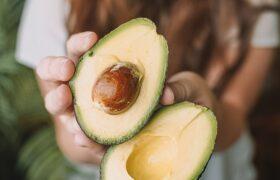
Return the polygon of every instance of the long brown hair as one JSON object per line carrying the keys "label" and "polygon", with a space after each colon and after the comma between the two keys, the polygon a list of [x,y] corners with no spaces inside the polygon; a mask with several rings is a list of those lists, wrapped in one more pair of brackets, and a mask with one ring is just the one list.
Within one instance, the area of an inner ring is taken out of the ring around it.
{"label": "long brown hair", "polygon": [[[101,37],[122,23],[132,18],[139,17],[145,17],[149,18],[155,22],[159,28],[159,32],[163,33],[167,39],[170,50],[170,57],[172,64],[169,69],[169,75],[184,69],[192,70],[197,72],[203,74],[211,58],[218,53],[221,56],[229,46],[230,42],[224,40],[225,34],[233,24],[239,29],[234,41],[238,42],[238,54],[234,66],[228,69],[228,77],[239,67],[243,59],[246,55],[253,25],[255,21],[260,8],[255,8],[248,3],[247,0],[151,0],[71,0],[71,9],[68,24],[70,34],[90,30],[97,32]],[[226,82],[227,76],[222,81]]]}

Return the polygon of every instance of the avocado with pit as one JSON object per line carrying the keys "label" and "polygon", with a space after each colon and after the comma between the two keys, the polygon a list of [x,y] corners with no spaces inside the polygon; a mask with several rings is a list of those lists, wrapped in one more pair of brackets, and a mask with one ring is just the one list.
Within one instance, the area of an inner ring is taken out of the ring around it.
{"label": "avocado with pit", "polygon": [[210,110],[204,107],[187,102],[184,102],[165,107],[158,111],[152,118],[142,131],[130,140],[124,143],[110,147],[103,158],[100,172],[102,180],[112,180],[116,179],[123,180],[190,180],[198,179],[203,171],[213,151],[217,132],[217,125],[215,116]]}
{"label": "avocado with pit", "polygon": [[70,86],[74,99],[74,109],[78,123],[88,137],[101,144],[109,145],[121,143],[131,138],[143,128],[154,111],[158,103],[163,87],[165,79],[168,61],[168,48],[167,43],[163,36],[157,33],[155,24],[147,18],[137,18],[124,23],[97,42],[94,47],[82,56],[78,64],[74,76],[70,82]]}

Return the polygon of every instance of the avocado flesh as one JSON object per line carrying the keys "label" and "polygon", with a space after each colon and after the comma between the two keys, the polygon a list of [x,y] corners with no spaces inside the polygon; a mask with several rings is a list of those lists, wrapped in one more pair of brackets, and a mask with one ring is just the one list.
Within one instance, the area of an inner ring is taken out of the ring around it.
{"label": "avocado flesh", "polygon": [[154,136],[149,135],[142,137],[142,138],[137,145],[136,143],[132,152],[129,156],[127,160],[126,167],[128,174],[135,179],[163,179],[171,176],[172,171],[171,171],[174,164],[174,160],[176,157],[177,152],[176,145],[176,141],[166,136]]}
{"label": "avocado flesh", "polygon": [[[101,144],[109,145],[122,143],[135,135],[146,123],[156,107],[163,88],[167,66],[168,52],[167,44],[164,38],[156,32],[156,26],[150,20],[143,18],[137,18],[122,25],[104,37],[88,52],[82,57],[77,67],[76,73],[70,82],[70,86],[74,97],[74,108],[78,123],[88,137]],[[108,68],[120,62],[128,62],[136,65],[143,76],[138,96],[132,106],[122,113],[115,115],[109,114],[101,110],[97,107],[92,100],[92,89],[99,76]]]}
{"label": "avocado flesh", "polygon": [[155,114],[149,123],[140,133],[130,140],[122,144],[111,147],[107,152],[102,160],[101,173],[101,178],[107,180],[116,179],[125,180],[129,179],[142,180],[142,179],[149,180],[166,180],[197,179],[202,172],[210,157],[214,147],[217,130],[217,126],[215,117],[211,111],[206,108],[186,102],[183,102],[178,104],[163,108]]}

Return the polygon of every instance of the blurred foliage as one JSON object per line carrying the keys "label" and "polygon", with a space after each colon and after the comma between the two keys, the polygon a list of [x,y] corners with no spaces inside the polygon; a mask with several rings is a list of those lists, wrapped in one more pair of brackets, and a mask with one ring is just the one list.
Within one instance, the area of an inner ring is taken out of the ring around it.
{"label": "blurred foliage", "polygon": [[25,179],[32,180],[48,179],[49,180],[58,180],[66,179],[66,171],[71,170],[70,166],[67,166],[67,163],[57,148],[54,136],[55,136],[53,129],[54,128],[48,127],[41,130],[30,138],[27,142],[22,148],[18,161],[17,168],[20,172],[20,174],[25,176]]}
{"label": "blurred foliage", "polygon": [[43,179],[64,179],[67,170],[72,169],[67,167],[67,163],[58,149],[50,119],[44,108],[43,104],[34,75],[32,70],[17,63],[14,56],[17,30],[24,3],[24,0],[0,0],[0,155],[1,159],[0,164],[0,180],[13,179],[26,179],[30,180]]}
{"label": "blurred foliage", "polygon": [[79,166],[73,164],[66,160],[58,148],[55,139],[54,129],[51,122],[50,118],[43,105],[43,101],[40,95],[39,89],[37,85],[33,70],[17,63],[15,59],[15,47],[18,28],[22,11],[24,4],[24,0],[0,0],[0,160],[0,180],[7,180],[15,179],[19,180],[23,179],[30,180],[39,180],[86,179],[92,179],[91,173],[85,171]]}

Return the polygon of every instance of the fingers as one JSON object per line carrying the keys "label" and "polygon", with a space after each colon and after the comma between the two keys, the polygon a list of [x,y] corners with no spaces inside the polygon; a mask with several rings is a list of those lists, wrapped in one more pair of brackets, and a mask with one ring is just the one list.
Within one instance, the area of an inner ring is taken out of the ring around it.
{"label": "fingers", "polygon": [[73,62],[67,58],[65,57],[47,57],[42,60],[41,61],[37,67],[36,71],[38,75],[42,80],[51,81],[66,81],[70,80],[73,75],[75,70],[75,66]]}
{"label": "fingers", "polygon": [[96,34],[96,33],[87,31],[89,32],[85,32],[77,34],[71,36],[67,42],[66,46],[67,46],[68,57],[73,60],[74,63],[76,64],[81,55],[83,54],[91,48],[96,42],[98,38]]}
{"label": "fingers", "polygon": [[65,111],[72,103],[72,97],[71,92],[69,86],[65,85],[66,84],[62,84],[55,89],[54,89],[49,92],[48,93],[45,97],[45,106],[49,113],[53,114],[54,115],[59,114]]}
{"label": "fingers", "polygon": [[180,102],[186,100],[193,100],[192,95],[193,97],[193,87],[191,83],[189,81],[185,80],[180,80],[182,81],[178,81],[170,83],[168,85],[173,93],[174,95],[174,101],[176,102]]}
{"label": "fingers", "polygon": [[93,46],[97,40],[97,35],[93,32],[85,32],[77,34],[71,36],[67,42],[67,50],[69,58],[69,59],[65,57],[49,57],[45,58],[41,61],[37,67],[37,73],[39,77],[43,80],[52,81],[66,81],[70,80],[74,73],[75,69],[75,65],[77,62],[80,56],[83,54]]}
{"label": "fingers", "polygon": [[93,148],[94,148],[96,152],[98,152],[104,149],[103,146],[97,143],[90,139],[81,131],[79,132],[74,134],[74,140],[75,144],[82,147]]}
{"label": "fingers", "polygon": [[76,144],[76,145],[84,147],[87,147],[92,146],[92,143],[90,139],[86,137],[86,135],[82,132],[78,132],[80,133],[75,133],[74,136],[74,141]]}
{"label": "fingers", "polygon": [[96,143],[87,137],[81,129],[77,122],[76,117],[75,119],[74,113],[71,113],[67,114],[63,114],[59,116],[59,118],[62,122],[67,130],[72,134],[74,135],[74,143],[77,145],[82,147],[93,148],[97,151],[99,152],[99,151],[103,150],[103,146],[100,146],[102,145]]}
{"label": "fingers", "polygon": [[[105,151],[106,147],[98,144],[96,144],[96,147],[84,147],[77,145],[74,141],[74,134],[69,131],[68,129],[69,125],[64,124],[66,123],[76,121],[74,115],[74,113],[62,113],[64,114],[55,117],[56,130],[56,134],[57,142],[60,148],[60,149],[64,154],[64,155],[72,161],[79,163],[84,163],[99,164]],[[74,123],[70,123],[68,124],[72,124]]]}
{"label": "fingers", "polygon": [[65,127],[69,132],[73,134],[78,133],[81,131],[81,130],[76,120],[74,113],[63,113],[65,114],[61,114],[59,117],[59,118],[61,121],[65,126]]}
{"label": "fingers", "polygon": [[187,71],[183,72],[181,72],[176,74],[170,78],[167,82],[168,85],[171,89],[174,95],[174,101],[177,102],[185,101],[186,100],[196,102],[197,98],[201,97],[200,96],[200,94],[204,94],[202,93],[207,90],[207,88],[204,81],[200,76],[195,73]]}

